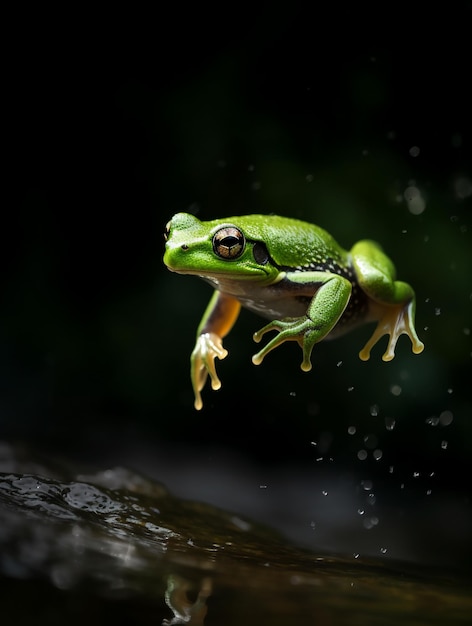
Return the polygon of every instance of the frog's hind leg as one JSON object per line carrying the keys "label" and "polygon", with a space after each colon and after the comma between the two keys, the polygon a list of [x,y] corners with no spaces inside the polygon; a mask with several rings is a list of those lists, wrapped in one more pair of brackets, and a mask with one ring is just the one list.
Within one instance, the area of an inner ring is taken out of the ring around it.
{"label": "frog's hind leg", "polygon": [[416,355],[423,351],[424,345],[418,337],[415,328],[415,316],[416,302],[414,290],[408,283],[395,280],[395,269],[392,262],[375,242],[369,241],[361,241],[352,248],[352,262],[356,272],[359,285],[369,298],[369,318],[378,321],[377,326],[369,340],[358,355],[363,360],[368,360],[373,346],[385,335],[389,336],[387,348],[382,358],[385,362],[393,359],[395,355],[395,348],[400,335],[404,334],[408,335],[412,343],[412,350]]}
{"label": "frog's hind leg", "polygon": [[404,334],[408,335],[412,343],[412,350],[414,354],[418,354],[422,352],[424,348],[424,344],[419,339],[414,325],[415,311],[415,298],[413,294],[413,298],[408,302],[397,305],[389,305],[372,302],[371,306],[371,310],[378,322],[376,327],[371,337],[360,352],[359,357],[366,362],[370,357],[370,352],[373,346],[385,335],[389,335],[387,349],[381,358],[385,361],[389,361],[393,359],[395,355],[395,348],[400,335]]}

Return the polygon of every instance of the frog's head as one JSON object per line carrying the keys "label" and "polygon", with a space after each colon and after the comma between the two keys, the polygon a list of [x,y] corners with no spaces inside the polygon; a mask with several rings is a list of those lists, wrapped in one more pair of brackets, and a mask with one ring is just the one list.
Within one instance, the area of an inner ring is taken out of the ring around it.
{"label": "frog's head", "polygon": [[189,214],[179,212],[166,224],[165,237],[166,242],[164,262],[171,271],[184,274],[193,274],[205,278],[219,278],[224,279],[273,281],[280,271],[274,264],[264,242],[249,236],[242,220],[242,224],[238,224],[238,218],[231,218],[231,221],[217,220],[204,222]]}

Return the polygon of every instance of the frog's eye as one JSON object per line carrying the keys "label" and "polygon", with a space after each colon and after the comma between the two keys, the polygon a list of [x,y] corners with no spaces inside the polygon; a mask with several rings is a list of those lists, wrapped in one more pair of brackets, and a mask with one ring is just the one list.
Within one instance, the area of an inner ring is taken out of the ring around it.
{"label": "frog's eye", "polygon": [[218,256],[224,259],[236,259],[243,253],[245,246],[245,238],[242,232],[237,228],[233,226],[228,226],[222,228],[215,233],[213,237],[213,249]]}

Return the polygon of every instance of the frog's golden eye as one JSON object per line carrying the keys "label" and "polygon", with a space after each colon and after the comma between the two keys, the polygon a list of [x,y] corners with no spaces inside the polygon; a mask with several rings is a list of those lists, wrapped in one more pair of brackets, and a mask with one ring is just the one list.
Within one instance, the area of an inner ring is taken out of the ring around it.
{"label": "frog's golden eye", "polygon": [[217,231],[213,237],[213,248],[216,254],[223,259],[231,260],[239,257],[243,253],[245,246],[245,238],[242,232],[237,228],[233,226],[226,226]]}

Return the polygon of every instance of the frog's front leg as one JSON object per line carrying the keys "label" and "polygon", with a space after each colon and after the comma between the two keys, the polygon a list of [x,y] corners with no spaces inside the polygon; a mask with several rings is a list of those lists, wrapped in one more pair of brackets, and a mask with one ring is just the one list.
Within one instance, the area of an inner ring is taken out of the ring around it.
{"label": "frog's front leg", "polygon": [[423,352],[424,344],[419,340],[414,326],[416,301],[414,292],[411,286],[407,283],[395,280],[395,269],[392,262],[375,242],[366,240],[358,243],[351,249],[352,263],[356,272],[359,285],[369,298],[369,318],[378,322],[373,334],[359,354],[361,360],[368,360],[373,346],[385,335],[389,335],[387,349],[382,358],[385,362],[394,359],[396,344],[401,334],[407,334],[412,342],[412,351],[416,354]]}
{"label": "frog's front leg", "polygon": [[204,386],[209,373],[212,389],[217,390],[222,386],[216,371],[215,358],[224,359],[228,353],[223,347],[222,340],[232,328],[239,314],[240,308],[239,301],[218,291],[215,291],[201,320],[197,333],[197,340],[191,356],[191,379],[195,397],[194,405],[197,410],[201,409],[203,405],[200,393]]}
{"label": "frog's front leg", "polygon": [[267,354],[285,341],[297,341],[302,349],[303,355],[301,369],[306,372],[312,370],[311,355],[314,345],[325,337],[334,327],[342,315],[350,299],[352,288],[350,281],[336,274],[321,272],[301,272],[290,277],[290,282],[298,285],[314,285],[316,290],[305,315],[297,318],[286,318],[282,320],[274,320],[253,335],[254,340],[258,343],[264,334],[275,329],[280,333],[275,337],[260,351],[252,357],[253,364],[259,365]]}

